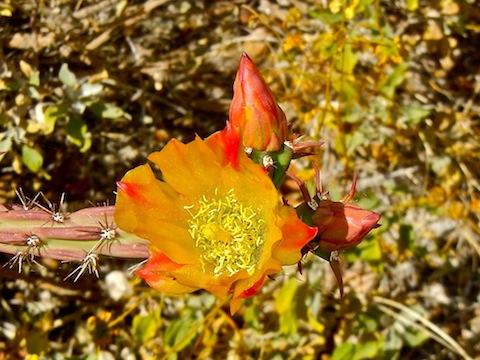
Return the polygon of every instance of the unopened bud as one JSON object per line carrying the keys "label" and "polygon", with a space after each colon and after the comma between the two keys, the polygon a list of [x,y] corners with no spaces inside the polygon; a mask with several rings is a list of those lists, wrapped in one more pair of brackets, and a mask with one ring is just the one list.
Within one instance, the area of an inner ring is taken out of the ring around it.
{"label": "unopened bud", "polygon": [[243,145],[257,150],[273,152],[279,151],[287,137],[288,133],[286,117],[283,111],[277,104],[272,93],[259,72],[249,57],[244,53],[242,57],[235,81],[234,86],[234,94],[230,108],[229,115],[229,119],[231,124],[239,128],[243,136]]}
{"label": "unopened bud", "polygon": [[322,200],[312,216],[312,224],[318,228],[317,240],[321,251],[327,252],[344,250],[358,245],[372,229],[379,227],[380,214],[367,210],[361,208],[356,204],[340,202],[336,202],[329,200]]}

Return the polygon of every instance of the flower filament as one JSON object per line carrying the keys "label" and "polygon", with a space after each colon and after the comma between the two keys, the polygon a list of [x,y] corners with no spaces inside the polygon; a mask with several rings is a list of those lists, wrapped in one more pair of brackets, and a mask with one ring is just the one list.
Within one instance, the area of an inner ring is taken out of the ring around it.
{"label": "flower filament", "polygon": [[244,269],[251,275],[254,271],[265,240],[266,223],[252,207],[238,202],[232,189],[223,197],[218,195],[218,189],[216,189],[214,198],[209,199],[204,196],[199,200],[198,210],[193,212],[195,205],[184,207],[192,217],[188,222],[190,234],[195,241],[195,246],[201,250],[200,260],[204,271],[212,267],[215,276],[220,276],[227,273],[231,276]]}

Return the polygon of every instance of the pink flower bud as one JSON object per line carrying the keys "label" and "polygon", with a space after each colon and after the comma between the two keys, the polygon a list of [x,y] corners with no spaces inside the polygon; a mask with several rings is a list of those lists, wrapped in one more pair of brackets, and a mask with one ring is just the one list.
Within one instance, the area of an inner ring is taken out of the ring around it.
{"label": "pink flower bud", "polygon": [[344,250],[358,245],[372,229],[379,227],[380,214],[367,210],[361,208],[355,204],[340,202],[336,202],[329,200],[322,200],[312,216],[312,224],[318,228],[317,240],[319,243],[319,250],[326,252]]}
{"label": "pink flower bud", "polygon": [[242,57],[234,84],[234,94],[230,108],[229,115],[230,123],[239,128],[243,136],[243,146],[262,151],[279,151],[282,147],[288,133],[286,117],[283,111],[276,103],[272,93],[265,82],[260,73],[248,56],[244,53]]}

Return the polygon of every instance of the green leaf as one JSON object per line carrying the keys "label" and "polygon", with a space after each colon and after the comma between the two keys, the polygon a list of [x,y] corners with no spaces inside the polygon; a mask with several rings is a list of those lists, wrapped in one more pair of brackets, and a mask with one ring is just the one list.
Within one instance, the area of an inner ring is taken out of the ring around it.
{"label": "green leaf", "polygon": [[358,259],[362,260],[366,262],[373,268],[380,272],[383,268],[382,253],[380,243],[376,236],[369,234],[359,245],[342,253],[342,258],[347,262],[351,263]]}
{"label": "green leaf", "polygon": [[409,124],[415,125],[419,123],[426,118],[431,114],[432,109],[417,103],[411,103],[413,104],[404,105],[400,108],[400,112],[402,120]]}
{"label": "green leaf", "polygon": [[47,135],[51,134],[54,130],[56,122],[58,119],[67,114],[67,108],[64,104],[60,104],[58,105],[53,105],[48,107],[44,112],[44,134]]}
{"label": "green leaf", "polygon": [[362,192],[361,196],[356,197],[355,202],[356,204],[362,208],[367,209],[374,211],[379,208],[382,204],[382,203],[375,192],[370,190],[365,190],[367,191]]}
{"label": "green leaf", "polygon": [[357,90],[358,86],[352,81],[346,80],[341,84],[340,91],[342,92],[344,100],[349,101],[356,100],[358,97],[358,92]]}
{"label": "green leaf", "polygon": [[370,236],[365,239],[359,246],[360,254],[360,259],[370,263],[381,263],[382,259],[382,253],[379,241],[375,237]]}
{"label": "green leaf", "polygon": [[357,344],[356,349],[355,359],[357,360],[368,359],[375,359],[381,350],[382,346],[382,342],[380,341],[370,341],[363,343]]}
{"label": "green leaf", "polygon": [[355,353],[355,344],[343,343],[336,347],[335,348],[332,354],[331,359],[332,360],[352,360]]}
{"label": "green leaf", "polygon": [[103,86],[100,84],[96,83],[90,84],[92,83],[83,83],[78,91],[78,96],[79,98],[90,97],[100,94],[103,90]]}
{"label": "green leaf", "polygon": [[165,330],[165,334],[164,339],[166,343],[172,348],[174,347],[176,351],[180,351],[189,345],[193,340],[196,336],[197,333],[194,320],[189,317],[184,317],[172,321]]}
{"label": "green leaf", "polygon": [[29,85],[37,87],[40,85],[40,76],[39,71],[34,71],[30,77],[28,82],[29,84]]}
{"label": "green leaf", "polygon": [[35,173],[36,173],[42,168],[44,159],[40,152],[33,148],[26,145],[23,145],[22,150],[22,160],[24,165],[31,171]]}
{"label": "green leaf", "polygon": [[338,13],[334,14],[330,11],[328,10],[320,10],[314,9],[309,11],[309,16],[314,19],[318,20],[323,23],[329,25],[337,23],[342,21],[343,19],[343,15],[342,13]]}
{"label": "green leaf", "polygon": [[12,149],[12,138],[9,136],[1,141],[0,142],[0,161],[2,161],[4,156],[8,152]]}
{"label": "green leaf", "polygon": [[37,99],[37,100],[41,99],[41,96],[39,92],[36,87],[32,86],[28,86],[27,89],[27,96],[32,99]]}
{"label": "green leaf", "polygon": [[88,105],[88,107],[93,113],[99,117],[107,119],[115,119],[120,117],[124,115],[124,111],[120,108],[114,105],[101,101],[97,101]]}
{"label": "green leaf", "polygon": [[359,313],[357,316],[356,321],[352,330],[358,333],[363,332],[374,333],[372,332],[378,331],[377,330],[379,326],[379,318],[380,314],[375,314],[367,312],[368,313]]}
{"label": "green leaf", "polygon": [[400,243],[404,249],[412,251],[414,254],[420,258],[424,258],[428,252],[424,247],[417,245],[419,244],[418,240],[416,236],[416,232],[411,225],[401,224],[399,229]]}
{"label": "green leaf", "polygon": [[17,80],[15,81],[11,81],[7,82],[6,86],[7,86],[6,90],[11,91],[18,91],[24,84],[25,83],[21,80]]}
{"label": "green leaf", "polygon": [[371,341],[363,343],[355,344],[351,344],[345,343],[335,348],[331,358],[333,360],[355,360],[374,359],[378,358],[382,345],[382,341]]}
{"label": "green leaf", "polygon": [[[411,322],[416,322],[415,318],[409,312],[402,311],[399,316],[395,321],[393,327],[394,331],[400,339],[411,347],[418,347],[431,337],[430,336],[429,333],[425,330],[411,326],[404,320],[400,319],[407,319]],[[420,315],[425,315],[427,311],[421,306],[417,304],[410,307],[410,311],[411,309]]]}
{"label": "green leaf", "polygon": [[68,87],[73,87],[76,85],[77,81],[75,74],[69,70],[68,64],[63,63],[65,64],[62,64],[58,74],[58,77],[62,83]]}
{"label": "green leaf", "polygon": [[[279,314],[279,333],[291,336],[297,333],[298,324],[298,320],[306,318],[307,314],[305,303],[303,300],[305,297],[305,287],[295,278],[290,278],[286,284],[279,290],[275,297],[275,307]],[[301,298],[301,302],[297,300]]]}
{"label": "green leaf", "polygon": [[385,358],[395,360],[400,359],[399,355],[403,346],[403,340],[395,329],[391,328],[386,334],[384,342],[383,351],[385,355]]}
{"label": "green leaf", "polygon": [[359,131],[357,131],[351,134],[348,134],[344,137],[346,138],[347,154],[352,155],[354,154],[357,149],[366,144],[367,140],[364,134]]}
{"label": "green leaf", "polygon": [[74,118],[70,118],[69,122],[67,123],[66,130],[69,140],[73,142],[77,146],[81,147],[81,152],[87,151],[91,145],[91,138],[86,136],[87,134],[87,126],[85,122],[81,119]]}
{"label": "green leaf", "polygon": [[318,52],[322,55],[327,58],[333,57],[338,52],[338,48],[337,37],[328,32],[320,35],[313,40],[312,46],[312,50]]}
{"label": "green leaf", "polygon": [[424,342],[430,338],[430,336],[428,332],[421,329],[417,329],[413,327],[407,327],[399,334],[410,347],[417,347],[423,344]]}
{"label": "green leaf", "polygon": [[39,354],[44,353],[49,349],[50,343],[47,334],[38,330],[34,330],[30,332],[26,338],[26,348],[29,354]]}
{"label": "green leaf", "polygon": [[405,80],[405,74],[409,67],[408,63],[404,62],[397,66],[391,74],[379,84],[379,91],[385,96],[390,99],[393,99],[396,88]]}
{"label": "green leaf", "polygon": [[[0,142],[0,152],[5,152],[5,153],[11,150],[12,144],[12,138],[11,136],[7,136],[6,138],[1,141]],[[3,159],[3,154],[2,157]]]}
{"label": "green leaf", "polygon": [[259,317],[259,312],[258,303],[254,301],[257,298],[253,297],[249,300],[253,302],[254,303],[249,306],[245,306],[245,309],[243,317],[245,323],[249,329],[252,329],[257,330],[261,329],[261,325]]}
{"label": "green leaf", "polygon": [[349,75],[353,74],[353,71],[358,61],[358,57],[354,51],[353,52],[352,45],[350,44],[346,44],[343,49],[343,51],[341,55],[339,60],[337,60],[336,65],[337,70],[344,74],[349,74]]}
{"label": "green leaf", "polygon": [[440,176],[447,177],[449,172],[449,169],[452,165],[452,159],[447,155],[442,154],[437,156],[432,156],[430,160],[430,166],[437,176]]}
{"label": "green leaf", "polygon": [[156,337],[158,333],[162,323],[160,313],[160,309],[147,316],[143,316],[139,315],[135,316],[133,320],[132,329],[134,340],[138,345],[141,345]]}
{"label": "green leaf", "polygon": [[340,76],[332,76],[332,85],[336,91],[342,94],[342,96],[345,101],[349,101],[356,100],[358,96],[357,86],[355,84],[355,80],[353,76]]}
{"label": "green leaf", "polygon": [[414,236],[414,230],[412,226],[411,225],[401,224],[399,230],[399,237],[401,246],[405,249],[407,249],[411,250],[414,246],[415,237]]}
{"label": "green leaf", "polygon": [[73,112],[78,115],[83,115],[87,106],[83,101],[75,101],[71,103],[70,107]]}

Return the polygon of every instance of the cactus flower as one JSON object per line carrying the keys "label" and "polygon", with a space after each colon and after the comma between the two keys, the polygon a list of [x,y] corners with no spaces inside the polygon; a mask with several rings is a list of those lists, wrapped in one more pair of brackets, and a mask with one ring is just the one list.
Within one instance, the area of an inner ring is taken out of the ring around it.
{"label": "cactus flower", "polygon": [[277,104],[271,91],[265,82],[260,73],[246,53],[243,53],[234,84],[234,96],[230,107],[229,114],[230,123],[236,126],[241,130],[243,138],[243,145],[256,150],[276,152],[281,149],[288,134],[287,123],[285,115],[281,108]]}
{"label": "cactus flower", "polygon": [[149,240],[150,257],[144,268],[136,272],[152,287],[168,294],[182,294],[204,289],[221,298],[231,294],[230,309],[232,314],[238,309],[243,298],[256,294],[268,276],[280,272],[283,265],[293,265],[301,259],[301,249],[317,234],[317,229],[306,225],[297,217],[294,209],[279,202],[277,192],[272,182],[261,167],[250,160],[241,148],[239,130],[227,122],[227,127],[203,140],[198,138],[187,144],[172,139],[161,151],[150,155],[148,159],[160,167],[163,180],[158,180],[149,165],[140,166],[128,172],[118,184],[115,220],[119,228]]}

